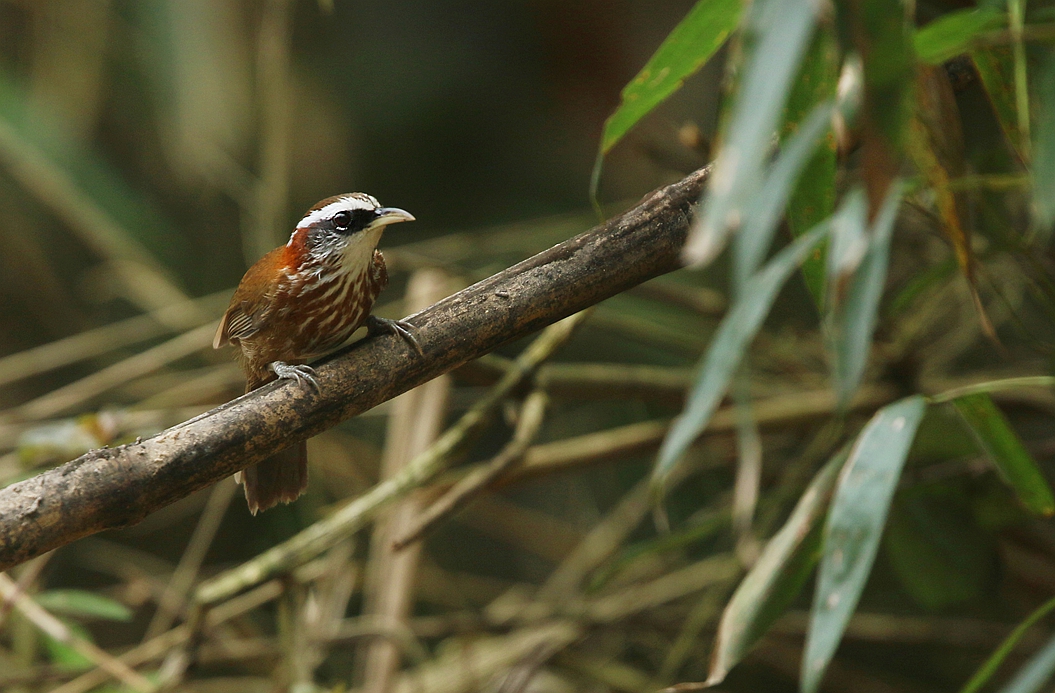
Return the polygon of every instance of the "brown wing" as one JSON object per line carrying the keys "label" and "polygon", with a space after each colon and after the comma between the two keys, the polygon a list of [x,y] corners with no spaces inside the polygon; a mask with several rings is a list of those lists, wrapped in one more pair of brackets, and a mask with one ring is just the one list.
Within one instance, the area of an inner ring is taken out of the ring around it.
{"label": "brown wing", "polygon": [[267,322],[272,312],[276,278],[283,264],[282,259],[285,247],[279,247],[263,257],[249,269],[243,277],[219,325],[213,341],[213,348],[219,348],[256,334]]}

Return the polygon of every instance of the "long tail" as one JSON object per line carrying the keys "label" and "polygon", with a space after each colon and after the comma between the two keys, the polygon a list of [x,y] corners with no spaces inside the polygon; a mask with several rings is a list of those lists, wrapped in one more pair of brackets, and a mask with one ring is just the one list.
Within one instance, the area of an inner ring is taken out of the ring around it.
{"label": "long tail", "polygon": [[268,509],[280,503],[288,503],[297,499],[306,489],[308,478],[306,441],[300,442],[236,474],[236,480],[244,485],[245,494],[249,509],[252,514]]}
{"label": "long tail", "polygon": [[[243,486],[249,510],[254,515],[261,511],[271,508],[280,503],[288,503],[294,501],[306,490],[308,479],[306,441],[301,441],[272,456],[235,474],[235,480]],[[271,371],[254,372],[247,369],[246,393],[276,379]]]}

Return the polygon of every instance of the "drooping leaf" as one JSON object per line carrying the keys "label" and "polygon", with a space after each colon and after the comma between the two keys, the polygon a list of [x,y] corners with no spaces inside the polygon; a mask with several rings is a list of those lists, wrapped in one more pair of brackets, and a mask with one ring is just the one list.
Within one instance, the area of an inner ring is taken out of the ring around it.
{"label": "drooping leaf", "polygon": [[1006,15],[991,7],[967,8],[950,12],[932,21],[915,33],[914,44],[917,55],[921,61],[937,66],[954,57],[970,50],[973,41],[980,33],[1001,27],[1006,21]]}
{"label": "drooping leaf", "polygon": [[838,307],[844,303],[850,280],[868,251],[869,243],[867,198],[862,187],[855,187],[846,193],[839,213],[832,218],[832,230],[826,268],[827,280],[832,289],[829,299],[829,305]]}
{"label": "drooping leaf", "polygon": [[637,122],[681,87],[685,79],[700,69],[724,43],[739,21],[742,7],[740,0],[699,0],[688,14],[671,32],[643,68],[622,91],[620,106],[605,122],[600,146],[591,184],[591,193],[595,196],[603,158]]}
{"label": "drooping leaf", "polygon": [[1000,476],[1015,492],[1025,507],[1037,515],[1050,516],[1055,513],[1055,497],[1050,486],[1030,453],[987,393],[979,393],[963,396],[953,400],[953,404],[976,438],[979,444],[996,468]]}
{"label": "drooping leaf", "polygon": [[822,522],[837,475],[847,457],[848,450],[843,450],[832,458],[815,476],[782,528],[772,537],[748,574],[744,577],[724,611],[718,629],[707,684],[714,685],[723,681],[730,669],[737,664],[798,594],[819,558]]}
{"label": "drooping leaf", "polygon": [[742,79],[709,185],[704,195],[702,209],[686,243],[684,254],[689,262],[703,264],[713,259],[724,247],[730,233],[739,228],[763,181],[766,159],[799,64],[808,46],[817,18],[817,5],[809,0],[759,0],[750,4],[745,23],[746,59]]}
{"label": "drooping leaf", "polygon": [[742,229],[736,236],[734,244],[734,285],[740,289],[755,272],[768,252],[785,207],[800,174],[816,149],[821,136],[829,127],[833,109],[831,101],[818,104],[794,135],[790,138],[767,173],[760,194],[754,199]]}
{"label": "drooping leaf", "polygon": [[[822,25],[818,30],[805,57],[785,110],[781,141],[786,142],[801,126],[817,103],[835,97],[839,74],[839,56],[838,47],[831,28]],[[797,237],[831,215],[836,203],[837,142],[830,128],[800,176],[786,209],[785,216],[792,236]],[[825,285],[825,260],[826,244],[822,243],[803,263],[802,274],[819,312],[823,312]]]}
{"label": "drooping leaf", "polygon": [[132,611],[125,605],[96,593],[83,590],[71,589],[56,589],[45,591],[35,595],[34,599],[44,608],[55,613],[73,616],[77,616],[114,621],[130,621],[133,617]]}
{"label": "drooping leaf", "polygon": [[640,119],[681,87],[683,81],[701,68],[724,43],[739,21],[742,5],[739,0],[699,0],[686,16],[671,32],[643,68],[622,91],[620,106],[605,122],[600,148],[602,155],[607,153]]}
{"label": "drooping leaf", "polygon": [[[867,250],[851,280],[844,300],[835,309],[835,316],[829,333],[834,364],[835,387],[840,405],[847,406],[860,385],[867,363],[883,288],[886,280],[891,238],[901,199],[901,184],[895,183],[890,189],[870,232]],[[837,275],[828,279],[833,293],[840,282]]]}
{"label": "drooping leaf", "polygon": [[869,576],[879,545],[892,497],[915,433],[925,411],[925,399],[917,395],[900,400],[878,411],[859,435],[840,476],[824,530],[824,543],[801,673],[801,690],[805,693],[816,692]]}
{"label": "drooping leaf", "polygon": [[653,474],[654,487],[659,489],[687,449],[707,425],[738,367],[747,347],[759,329],[779,291],[793,271],[829,231],[827,223],[822,223],[784,249],[746,283],[743,293],[723,320],[703,360],[703,366],[689,395],[684,411],[675,421],[663,442]]}

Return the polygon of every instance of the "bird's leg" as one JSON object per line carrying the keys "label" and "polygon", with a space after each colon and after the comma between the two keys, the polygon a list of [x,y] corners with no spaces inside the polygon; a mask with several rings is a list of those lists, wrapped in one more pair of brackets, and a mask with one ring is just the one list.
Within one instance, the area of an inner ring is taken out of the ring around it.
{"label": "bird's leg", "polygon": [[294,380],[302,387],[306,386],[318,393],[322,392],[320,386],[316,378],[314,369],[306,365],[291,365],[281,361],[276,361],[269,364],[269,368],[277,375],[279,379],[285,379]]}
{"label": "bird's leg", "polygon": [[407,342],[418,354],[423,356],[423,350],[414,332],[416,328],[411,324],[401,320],[393,320],[370,315],[365,322],[368,331],[368,335],[373,335],[381,333],[389,333],[397,335]]}

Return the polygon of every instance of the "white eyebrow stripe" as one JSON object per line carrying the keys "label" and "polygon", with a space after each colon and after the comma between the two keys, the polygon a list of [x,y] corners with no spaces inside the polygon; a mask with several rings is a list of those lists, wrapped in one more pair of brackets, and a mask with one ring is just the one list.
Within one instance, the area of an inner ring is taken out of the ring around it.
{"label": "white eyebrow stripe", "polygon": [[305,228],[331,217],[339,211],[362,209],[372,210],[380,206],[376,199],[361,193],[346,196],[317,210],[310,212],[297,224],[297,228]]}

